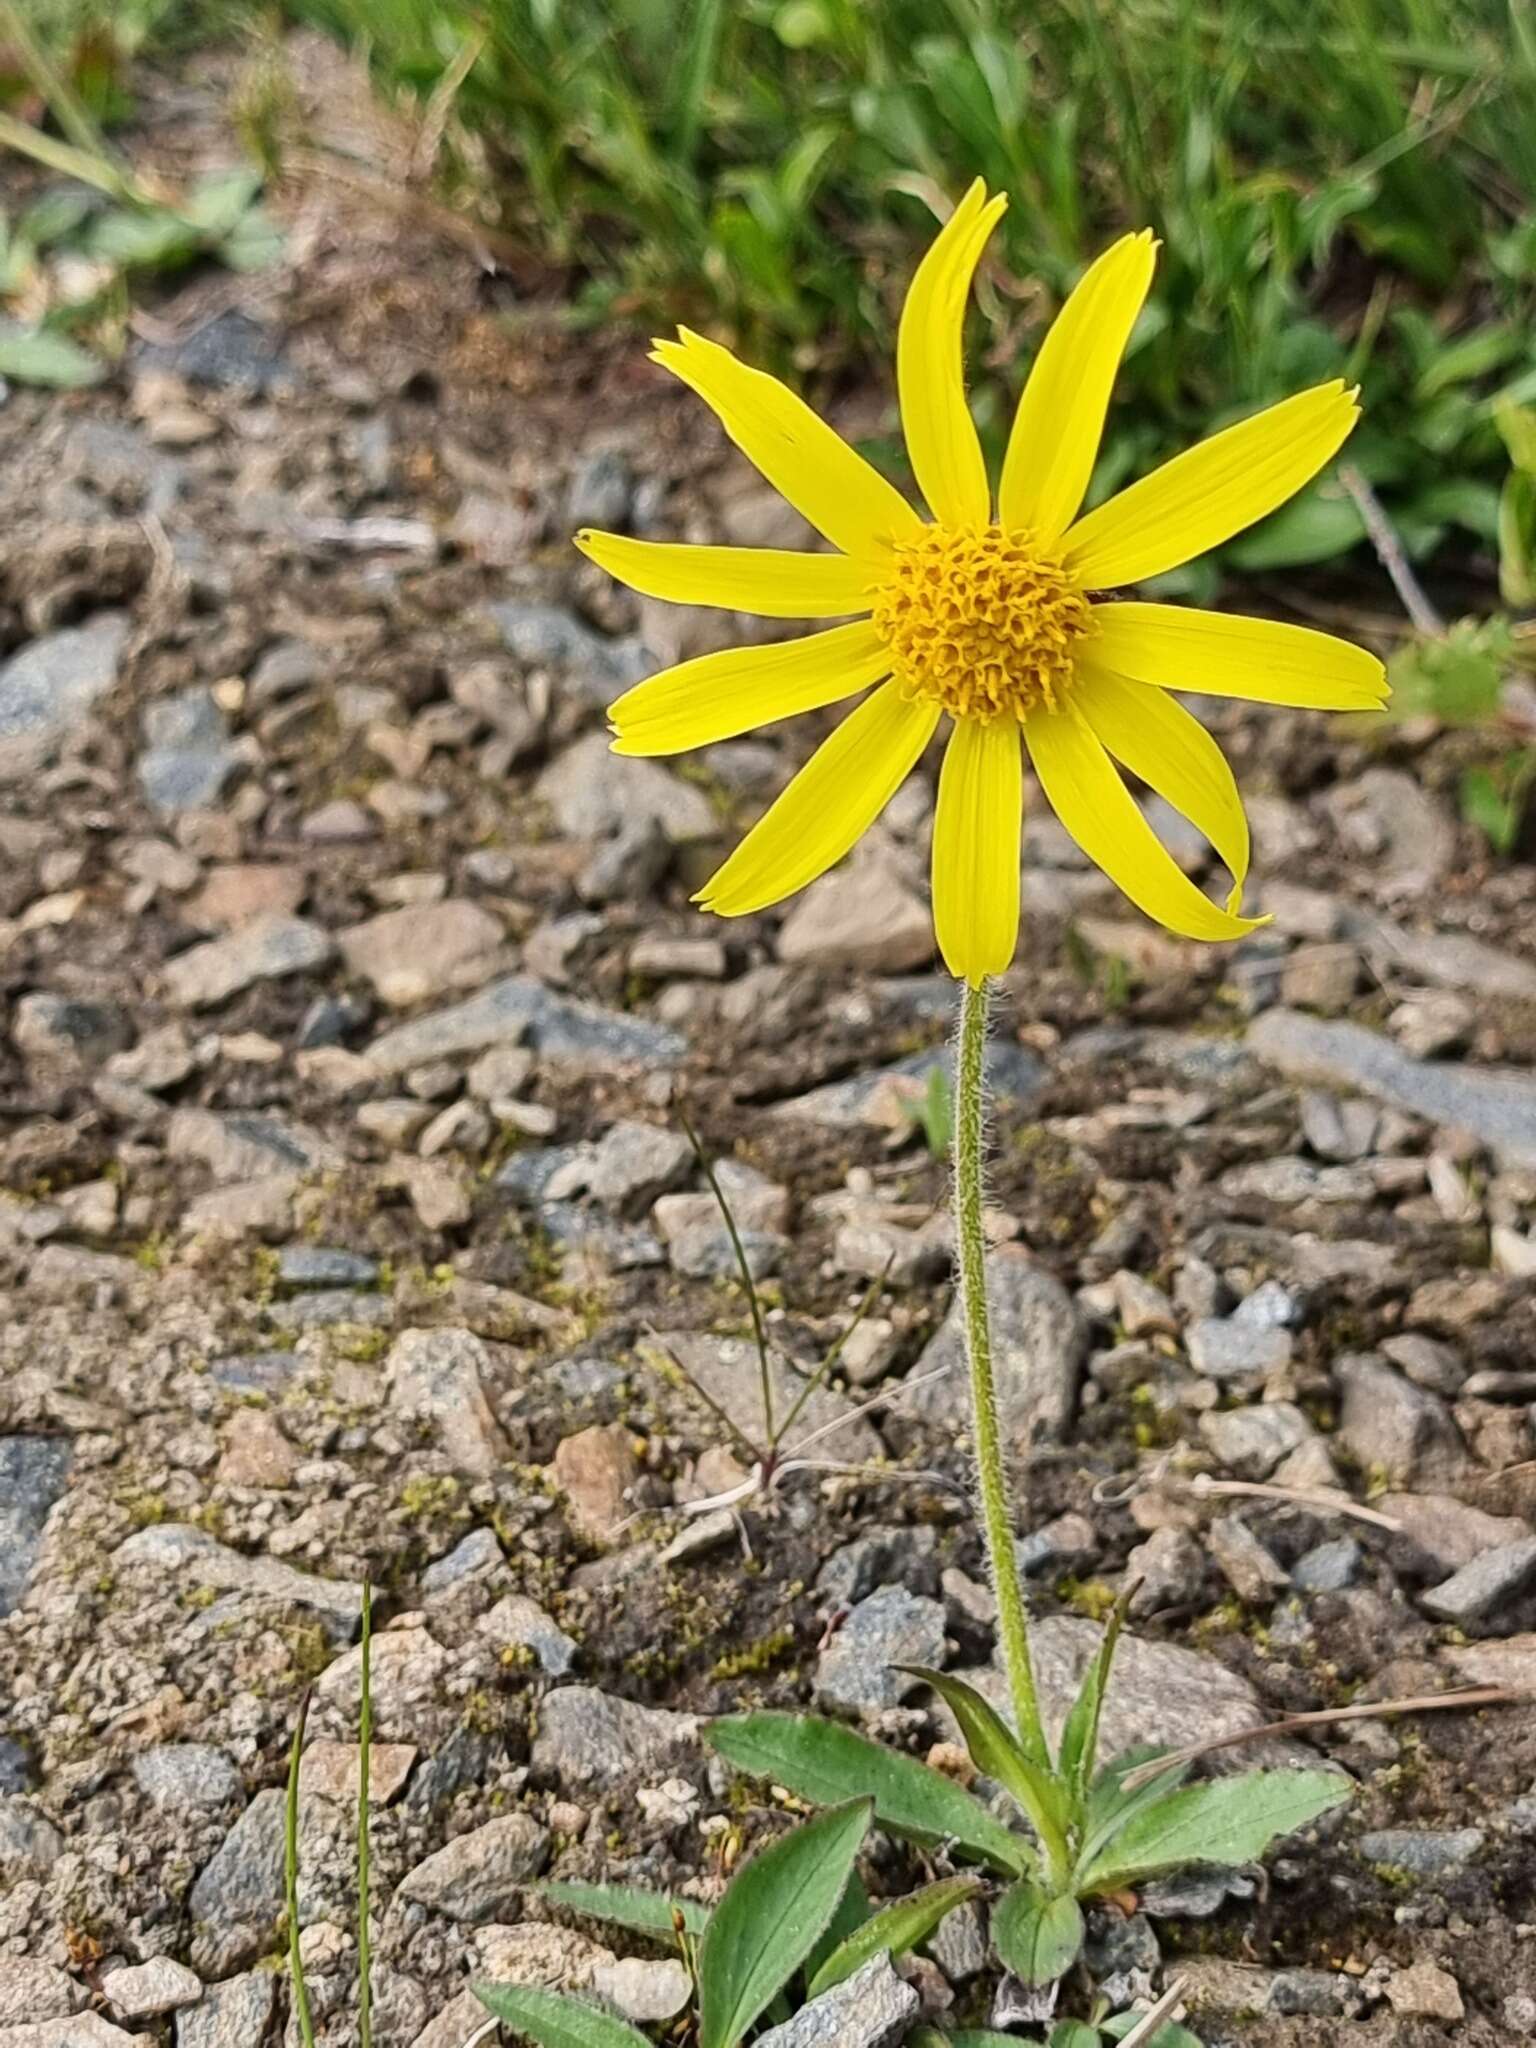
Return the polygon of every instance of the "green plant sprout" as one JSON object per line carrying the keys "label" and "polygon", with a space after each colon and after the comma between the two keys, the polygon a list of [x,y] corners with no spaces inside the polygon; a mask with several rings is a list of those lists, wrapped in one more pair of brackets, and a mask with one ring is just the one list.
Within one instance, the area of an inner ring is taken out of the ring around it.
{"label": "green plant sprout", "polygon": [[[359,1778],[356,1811],[356,1860],[358,1981],[357,2022],[359,2048],[372,2048],[372,1982],[371,1978],[369,1805],[372,1731],[371,1662],[371,1586],[365,1581],[362,1591],[360,1641],[360,1693],[358,1755]],[[315,2048],[315,2034],[302,1955],[298,1889],[298,1848],[301,1799],[300,1781],[309,1699],[307,1690],[299,1709],[290,1749],[284,1812],[284,1888],[289,1972],[293,1997],[294,2020],[303,2048]]]}
{"label": "green plant sprout", "polygon": [[[881,1955],[899,1956],[929,1937],[949,1911],[981,1891],[981,1879],[967,1873],[943,1879],[876,1911],[854,1869],[875,1808],[871,1799],[855,1799],[825,1811],[750,1858],[736,1873],[715,1908],[628,1887],[553,1883],[534,1888],[548,1901],[632,1932],[672,1938],[693,1982],[697,2048],[740,2048],[761,2022],[777,2023],[846,1980]],[[644,2034],[576,1996],[477,1982],[474,1992],[496,2017],[542,2048],[650,2048]]]}
{"label": "green plant sprout", "polygon": [[[262,267],[281,253],[281,235],[259,203],[264,173],[248,167],[209,172],[178,195],[160,191],[132,173],[113,150],[86,101],[12,0],[0,0],[0,34],[60,132],[55,135],[0,108],[0,145],[68,178],[70,184],[46,191],[13,223],[0,211],[0,304],[26,307],[24,319],[0,318],[0,374],[24,383],[66,389],[95,384],[106,372],[99,350],[82,345],[82,334],[100,340],[102,331],[122,324],[127,280],[135,274],[176,272],[206,256],[240,272]],[[97,280],[83,298],[58,292],[54,267],[60,258],[86,259]]]}
{"label": "green plant sprout", "polygon": [[973,1764],[1006,1794],[1025,1828],[1004,1821],[975,1795],[917,1760],[893,1752],[840,1724],[810,1716],[764,1711],[723,1718],[708,1731],[713,1748],[738,1767],[820,1804],[844,1798],[856,1788],[873,1798],[877,1824],[930,1849],[947,1847],[1009,1881],[992,1911],[992,1941],[1005,1965],[1027,1985],[1045,1985],[1060,1979],[1078,1958],[1084,1939],[1083,1901],[1113,1896],[1140,1882],[1193,1864],[1241,1864],[1259,1859],[1275,1840],[1303,1827],[1348,1797],[1349,1780],[1323,1770],[1254,1771],[1187,1784],[1188,1762],[1155,1747],[1140,1747],[1099,1765],[1100,1713],[1129,1596],[1122,1595],[1090,1663],[1053,1754],[1033,1695],[1015,1701],[1017,1732],[970,1684],[922,1666],[898,1667],[929,1684],[953,1712]]}
{"label": "green plant sprout", "polygon": [[923,1092],[919,1098],[903,1103],[903,1111],[909,1122],[921,1131],[929,1153],[937,1160],[947,1159],[951,1149],[954,1127],[954,1104],[952,1083],[947,1067],[937,1064],[929,1070]]}
{"label": "green plant sprout", "polygon": [[[786,1478],[804,1470],[888,1478],[897,1476],[943,1486],[949,1482],[937,1472],[908,1472],[896,1475],[807,1453],[875,1405],[888,1405],[894,1397],[890,1390],[816,1428],[791,1444],[789,1435],[818,1391],[826,1385],[849,1341],[881,1293],[885,1274],[874,1277],[850,1320],[809,1375],[771,1345],[755,1276],[729,1201],[714,1164],[686,1115],[680,1115],[680,1122],[722,1216],[748,1309],[758,1368],[763,1435],[757,1442],[734,1420],[671,1350],[655,1344],[653,1361],[681,1378],[725,1429],[749,1464],[747,1480],[726,1492],[684,1504],[679,1512],[690,1517],[745,1506],[755,1498],[771,1496]],[[775,1360],[801,1381],[781,1414],[775,1399]],[[903,1383],[910,1392],[935,1374]]]}

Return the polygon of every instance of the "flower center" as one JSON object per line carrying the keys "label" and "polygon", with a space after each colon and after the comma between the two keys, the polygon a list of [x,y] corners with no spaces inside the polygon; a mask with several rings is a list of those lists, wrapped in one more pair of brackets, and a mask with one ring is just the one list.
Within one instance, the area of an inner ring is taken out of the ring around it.
{"label": "flower center", "polygon": [[1007,714],[1021,720],[1039,707],[1057,709],[1072,676],[1074,644],[1093,629],[1091,607],[1066,568],[1022,528],[930,525],[915,539],[894,544],[895,569],[872,593],[872,621],[891,651],[893,669],[909,695],[937,701],[952,717],[988,720]]}

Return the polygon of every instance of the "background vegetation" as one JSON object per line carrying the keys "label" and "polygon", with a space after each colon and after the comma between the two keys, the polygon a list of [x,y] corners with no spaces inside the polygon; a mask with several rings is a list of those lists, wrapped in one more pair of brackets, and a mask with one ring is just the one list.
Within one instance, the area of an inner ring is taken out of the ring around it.
{"label": "background vegetation", "polygon": [[[1231,416],[1334,373],[1364,382],[1368,423],[1351,448],[1414,558],[1493,556],[1512,419],[1536,398],[1536,11],[1530,0],[911,0],[288,0],[264,13],[238,0],[29,0],[34,20],[106,114],[123,109],[131,58],[286,19],[316,24],[364,52],[383,93],[416,101],[446,123],[438,159],[451,203],[518,236],[551,264],[580,318],[701,323],[811,382],[885,353],[909,265],[945,200],[977,172],[1013,196],[982,290],[990,312],[977,400],[995,440],[1043,326],[1087,258],[1118,228],[1150,222],[1165,242],[1155,299],[1137,332],[1097,491]],[[1310,496],[1230,551],[1230,566],[1255,571],[1329,559],[1362,538],[1358,505],[1335,487]]]}

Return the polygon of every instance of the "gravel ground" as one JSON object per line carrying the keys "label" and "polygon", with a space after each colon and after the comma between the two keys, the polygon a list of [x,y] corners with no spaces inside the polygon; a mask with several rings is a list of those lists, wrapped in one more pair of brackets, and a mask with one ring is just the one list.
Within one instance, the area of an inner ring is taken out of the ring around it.
{"label": "gravel ground", "polygon": [[[668,1883],[709,1899],[734,1848],[785,1824],[706,1757],[701,1719],[752,1702],[825,1705],[921,1755],[952,1730],[891,1660],[986,1669],[992,1614],[965,1483],[965,1400],[949,1273],[944,1178],[918,1114],[952,1014],[923,896],[932,775],[911,782],[852,862],[781,913],[712,924],[687,895],[813,743],[814,719],[665,765],[610,756],[601,708],[626,681],[762,626],[632,600],[575,557],[572,526],[795,546],[806,534],[626,341],[577,340],[535,309],[509,324],[465,261],[316,207],[281,284],[193,280],[103,388],[67,398],[13,391],[0,416],[10,520],[0,579],[0,1282],[0,2048],[175,2040],[179,2048],[254,2048],[285,2027],[278,1788],[299,1697],[312,1687],[300,1912],[324,2041],[356,2039],[351,1875],[360,1587],[378,1588],[374,1843],[379,2042],[458,2048],[478,2023],[469,1974],[589,1986],[648,2021],[678,2010],[677,1966],[611,1950],[529,1898],[538,1873]],[[1119,902],[1035,801],[1025,837],[1025,948],[997,1003],[992,1180],[995,1309],[1045,1693],[1058,1712],[1114,1587],[1142,1581],[1106,1739],[1190,1741],[1296,1712],[1473,1682],[1536,1684],[1536,918],[1528,866],[1491,861],[1450,804],[1463,739],[1228,706],[1211,714],[1250,794],[1265,931],[1219,954],[1166,939]],[[1522,1705],[1325,1730],[1312,1744],[1359,1783],[1351,1806],[1271,1868],[1160,1888],[1096,1932],[1099,1972],[1138,1992],[1185,1971],[1212,2043],[1503,2043],[1536,2025],[1536,1713]],[[780,1351],[779,1411],[876,1286],[869,1313],[798,1426],[851,1471],[796,1473],[737,1518],[685,1509],[738,1483],[764,1428],[747,1309],[683,1119],[719,1158]],[[997,1983],[978,1927],[960,1925],[911,1974],[926,2011],[984,2018]],[[872,1977],[869,2011],[836,2038],[874,2043],[901,1988]],[[919,1867],[880,1843],[871,1882],[898,1890]],[[1193,873],[1206,851],[1161,819]]]}

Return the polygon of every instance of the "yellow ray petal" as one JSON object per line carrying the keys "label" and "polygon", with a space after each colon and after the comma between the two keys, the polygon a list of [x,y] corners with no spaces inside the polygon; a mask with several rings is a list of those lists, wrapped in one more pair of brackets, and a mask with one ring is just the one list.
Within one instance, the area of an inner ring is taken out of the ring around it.
{"label": "yellow ray petal", "polygon": [[984,459],[965,395],[963,368],[963,320],[972,278],[985,241],[1008,203],[1004,194],[987,200],[982,180],[974,182],[919,264],[903,307],[898,334],[897,375],[903,429],[915,477],[937,522],[988,524],[990,497]]}
{"label": "yellow ray petal", "polygon": [[1027,527],[1047,546],[1059,539],[1078,512],[1094,466],[1115,378],[1126,346],[1151,284],[1157,245],[1149,230],[1123,238],[1097,258],[1072,292],[1041,345],[1020,400],[1005,459],[1000,488],[1000,519],[1004,527]]}
{"label": "yellow ray petal", "polygon": [[763,646],[729,649],[697,657],[656,674],[629,690],[610,707],[609,716],[615,735],[613,751],[626,755],[664,755],[690,750],[834,702],[863,690],[889,673],[889,651],[868,622],[855,622],[802,638]]}
{"label": "yellow ray petal", "polygon": [[1358,418],[1357,396],[1337,379],[1268,408],[1188,450],[1077,521],[1065,534],[1065,559],[1087,587],[1105,588],[1134,583],[1194,559],[1275,510],[1332,459]]}
{"label": "yellow ray petal", "polygon": [[1061,712],[1035,712],[1024,722],[1025,737],[1042,787],[1063,825],[1088,855],[1144,913],[1176,934],[1205,941],[1239,938],[1268,920],[1237,917],[1213,904],[1180,870],[1152,831],[1097,737],[1069,703]]}
{"label": "yellow ray petal", "polygon": [[1093,662],[1131,678],[1176,690],[1324,710],[1361,711],[1381,708],[1389,692],[1384,667],[1376,655],[1332,635],[1290,624],[1136,601],[1094,606]]}
{"label": "yellow ray petal", "polygon": [[1250,846],[1248,824],[1233,773],[1220,748],[1194,716],[1164,691],[1147,684],[1132,682],[1098,667],[1090,660],[1080,661],[1073,701],[1108,752],[1190,821],[1210,842],[1234,878],[1227,909],[1236,911],[1248,869]]}
{"label": "yellow ray petal", "polygon": [[733,442],[775,488],[825,537],[849,555],[880,555],[893,538],[915,534],[922,522],[900,493],[779,380],[740,363],[727,349],[682,328],[679,341],[656,341],[651,356],[692,388],[716,414]]}
{"label": "yellow ray petal", "polygon": [[654,543],[585,528],[573,537],[581,552],[620,581],[646,595],[677,603],[717,606],[768,617],[816,618],[868,613],[871,567],[841,555],[782,550]]}
{"label": "yellow ray petal", "polygon": [[793,894],[839,861],[870,826],[915,764],[939,720],[937,704],[905,698],[895,682],[885,684],[845,718],[696,897],[705,908],[726,916],[746,915]]}
{"label": "yellow ray petal", "polygon": [[939,783],[932,850],[932,885],[936,934],[949,973],[976,986],[984,977],[1004,973],[1012,960],[1018,939],[1022,810],[1022,756],[1018,723],[1004,716],[985,723],[968,718],[957,721],[944,754]]}

